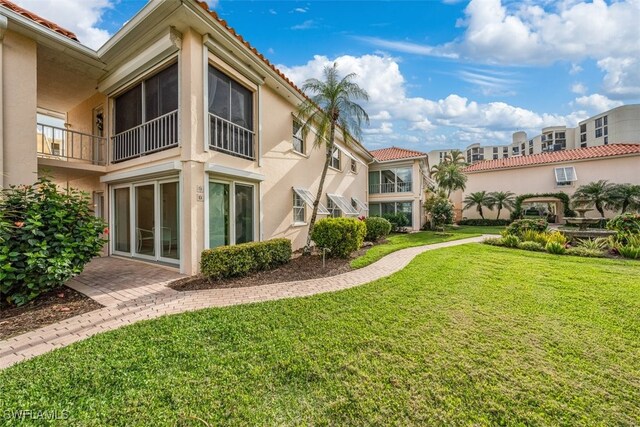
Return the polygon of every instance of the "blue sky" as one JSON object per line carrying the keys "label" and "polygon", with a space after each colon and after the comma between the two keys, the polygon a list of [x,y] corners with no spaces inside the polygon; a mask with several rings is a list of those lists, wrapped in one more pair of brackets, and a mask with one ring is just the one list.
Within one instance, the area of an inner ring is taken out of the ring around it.
{"label": "blue sky", "polygon": [[[615,106],[640,102],[640,0],[579,2],[574,0],[517,2],[494,0],[450,1],[219,1],[208,1],[224,19],[297,83],[319,75],[323,66],[336,61],[341,71],[358,73],[358,82],[372,95],[366,107],[372,118],[371,126],[365,129],[363,140],[369,148],[393,145],[422,150],[464,146],[476,142],[489,144],[510,142],[512,132],[523,129],[532,137],[544,126],[565,124],[572,127],[580,120]],[[147,3],[141,0],[13,0],[24,6],[75,31],[86,45],[97,47]]]}

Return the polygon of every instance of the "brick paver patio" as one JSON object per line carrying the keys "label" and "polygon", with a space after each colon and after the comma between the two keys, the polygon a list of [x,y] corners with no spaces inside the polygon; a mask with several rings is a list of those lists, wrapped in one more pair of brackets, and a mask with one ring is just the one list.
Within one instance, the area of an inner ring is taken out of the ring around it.
{"label": "brick paver patio", "polygon": [[219,307],[287,298],[308,296],[320,293],[336,291],[361,285],[389,275],[404,268],[414,257],[426,251],[482,241],[486,236],[403,249],[393,253],[366,267],[335,276],[296,282],[287,282],[251,287],[178,292],[166,287],[167,283],[182,276],[177,272],[159,266],[116,258],[102,258],[92,261],[81,275],[68,282],[69,286],[89,296],[106,307],[64,320],[0,342],[0,369],[47,352],[87,338],[98,333],[115,329],[142,320],[210,307]]}

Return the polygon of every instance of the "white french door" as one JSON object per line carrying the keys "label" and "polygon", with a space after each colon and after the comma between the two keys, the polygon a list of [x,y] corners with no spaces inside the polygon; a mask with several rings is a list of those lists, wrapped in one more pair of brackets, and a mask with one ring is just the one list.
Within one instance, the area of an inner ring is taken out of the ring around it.
{"label": "white french door", "polygon": [[112,187],[112,210],[111,214],[112,234],[112,252],[119,255],[129,256],[152,261],[160,261],[170,263],[179,263],[180,257],[180,204],[179,183],[177,179],[167,179],[120,185]]}

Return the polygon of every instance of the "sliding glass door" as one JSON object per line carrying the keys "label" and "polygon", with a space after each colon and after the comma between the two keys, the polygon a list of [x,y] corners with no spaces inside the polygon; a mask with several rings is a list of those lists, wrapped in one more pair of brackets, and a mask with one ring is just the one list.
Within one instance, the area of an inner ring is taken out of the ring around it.
{"label": "sliding glass door", "polygon": [[254,185],[232,182],[209,181],[209,247],[214,248],[220,246],[250,242],[255,240],[255,194]]}
{"label": "sliding glass door", "polygon": [[180,205],[179,182],[174,180],[163,180],[119,186],[113,189],[112,219],[114,228],[112,249],[115,254],[135,257],[149,260],[176,263],[180,258],[180,223],[179,219]]}

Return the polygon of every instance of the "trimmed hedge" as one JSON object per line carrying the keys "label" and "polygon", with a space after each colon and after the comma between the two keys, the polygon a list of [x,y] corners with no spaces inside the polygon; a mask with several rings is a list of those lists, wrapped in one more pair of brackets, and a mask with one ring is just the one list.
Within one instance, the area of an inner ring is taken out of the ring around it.
{"label": "trimmed hedge", "polygon": [[550,193],[528,194],[519,195],[515,200],[513,209],[511,213],[511,220],[521,219],[523,215],[522,206],[522,202],[527,199],[531,198],[542,197],[552,197],[560,199],[562,201],[564,209],[564,217],[575,217],[576,215],[575,211],[572,210],[570,206],[570,199],[569,195],[563,192],[556,193]]}
{"label": "trimmed hedge", "polygon": [[365,240],[368,241],[373,242],[377,241],[383,237],[387,236],[391,232],[392,225],[389,221],[381,217],[367,217],[363,219],[366,226],[366,233]]}
{"label": "trimmed hedge", "polygon": [[543,232],[547,230],[548,224],[546,220],[542,219],[521,219],[512,222],[505,231],[505,233],[522,237],[526,231],[531,230],[538,232]]}
{"label": "trimmed hedge", "polygon": [[391,223],[393,232],[403,232],[410,222],[409,219],[405,213],[400,212],[396,214],[385,214],[381,216]]}
{"label": "trimmed hedge", "polygon": [[506,219],[463,219],[458,222],[458,225],[477,226],[505,226],[509,225],[511,221]]}
{"label": "trimmed hedge", "polygon": [[223,246],[203,251],[201,255],[201,274],[211,279],[217,280],[222,278],[244,276],[256,271],[269,270],[286,263],[291,259],[292,249],[290,240],[281,238],[260,242],[252,242],[229,246]]}
{"label": "trimmed hedge", "polygon": [[337,257],[346,258],[353,252],[357,250],[361,247],[367,232],[365,222],[352,218],[338,217],[340,218],[326,218],[319,221],[315,224],[312,235],[312,239],[316,244],[318,248],[328,248],[330,251],[327,255],[331,257]]}

